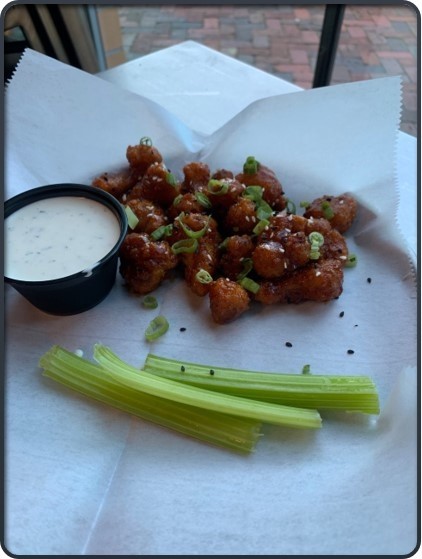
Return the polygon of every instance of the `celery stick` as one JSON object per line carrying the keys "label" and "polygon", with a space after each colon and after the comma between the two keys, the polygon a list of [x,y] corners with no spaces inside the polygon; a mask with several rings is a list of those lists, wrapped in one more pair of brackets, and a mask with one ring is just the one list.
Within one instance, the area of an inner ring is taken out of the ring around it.
{"label": "celery stick", "polygon": [[72,353],[58,346],[54,346],[39,360],[44,375],[85,395],[141,418],[209,443],[232,450],[247,453],[254,451],[256,443],[260,437],[261,422],[254,420],[236,417],[221,413],[186,405],[135,391],[116,382],[106,373],[102,367]]}
{"label": "celery stick", "polygon": [[253,418],[271,424],[302,428],[321,428],[321,419],[319,413],[314,410],[298,408],[253,400],[207,390],[183,384],[179,382],[159,377],[154,374],[142,371],[131,366],[120,359],[108,348],[98,343],[94,348],[94,357],[116,381],[127,387],[178,402],[242,417]]}
{"label": "celery stick", "polygon": [[330,375],[269,373],[201,365],[157,356],[153,354],[148,354],[143,370],[161,377],[209,390],[258,400],[303,408],[324,409],[355,411],[370,414],[378,414],[380,410],[378,393],[375,384],[369,376],[348,376]]}

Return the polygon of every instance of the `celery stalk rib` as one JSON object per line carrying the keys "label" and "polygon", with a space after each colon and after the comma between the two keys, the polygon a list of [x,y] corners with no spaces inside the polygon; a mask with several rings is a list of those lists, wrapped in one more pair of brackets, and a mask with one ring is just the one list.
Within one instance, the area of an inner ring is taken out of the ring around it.
{"label": "celery stalk rib", "polygon": [[182,404],[139,392],[126,387],[115,381],[105,372],[101,366],[84,359],[58,346],[54,346],[39,360],[44,375],[87,396],[136,416],[209,443],[229,449],[246,453],[253,451],[260,434],[261,423],[256,420],[235,417],[225,414]]}
{"label": "celery stalk rib", "polygon": [[258,400],[303,408],[311,408],[320,410],[327,409],[354,411],[371,414],[378,414],[380,410],[378,393],[375,384],[369,376],[357,376],[269,373],[208,366],[158,356],[153,354],[148,354],[143,370],[161,377],[209,390]]}
{"label": "celery stalk rib", "polygon": [[127,387],[178,402],[241,417],[248,417],[272,424],[303,428],[321,428],[321,417],[316,410],[304,409],[259,401],[206,390],[161,377],[135,368],[127,364],[118,357],[108,348],[100,344],[96,344],[94,348],[94,357],[97,361],[112,377],[116,381]]}

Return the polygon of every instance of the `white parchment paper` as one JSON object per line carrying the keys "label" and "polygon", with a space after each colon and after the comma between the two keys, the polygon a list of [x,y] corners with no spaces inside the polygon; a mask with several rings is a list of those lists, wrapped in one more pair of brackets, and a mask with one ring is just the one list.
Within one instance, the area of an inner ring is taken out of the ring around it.
{"label": "white parchment paper", "polygon": [[[323,194],[353,193],[359,201],[359,216],[347,236],[350,250],[358,255],[358,267],[346,271],[343,296],[327,305],[308,303],[297,306],[256,307],[233,324],[218,327],[210,319],[207,300],[191,295],[182,281],[169,282],[158,289],[159,311],[167,316],[171,326],[167,334],[149,347],[142,335],[154,312],[142,309],[138,298],[127,294],[119,276],[109,297],[95,309],[73,317],[51,317],[34,308],[10,288],[6,288],[6,523],[5,546],[14,554],[218,555],[313,554],[409,554],[416,545],[416,395],[416,293],[413,269],[396,224],[395,151],[400,109],[400,80],[388,78],[283,95],[254,102],[210,137],[198,135],[157,104],[28,49],[6,91],[6,126],[5,197],[48,183],[79,182],[88,184],[95,175],[124,166],[126,146],[150,135],[173,173],[179,174],[184,163],[201,158],[213,168],[224,167],[237,171],[249,154],[276,170],[288,196],[296,202]],[[314,373],[371,375],[378,385],[382,411],[379,419],[351,414],[323,414],[324,427],[318,434],[267,426],[254,455],[242,458],[133,418],[71,392],[42,377],[36,362],[53,343],[84,351],[88,358],[96,341],[104,342],[133,365],[141,365],[148,351],[192,361],[277,372],[298,372],[309,362]]]}

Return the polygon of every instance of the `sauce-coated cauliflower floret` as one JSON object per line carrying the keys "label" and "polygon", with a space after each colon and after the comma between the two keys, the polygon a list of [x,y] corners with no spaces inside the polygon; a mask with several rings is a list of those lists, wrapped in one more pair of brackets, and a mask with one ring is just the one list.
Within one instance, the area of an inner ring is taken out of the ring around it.
{"label": "sauce-coated cauliflower floret", "polygon": [[209,291],[210,309],[213,320],[218,324],[225,324],[234,320],[242,314],[249,308],[250,300],[248,293],[244,288],[237,283],[226,278],[219,278],[210,284]]}
{"label": "sauce-coated cauliflower floret", "polygon": [[174,175],[169,171],[163,163],[153,163],[146,171],[141,181],[137,183],[127,196],[127,200],[138,198],[144,198],[153,202],[165,208],[171,205],[176,197],[180,194],[180,186],[175,179]]}
{"label": "sauce-coated cauliflower floret", "polygon": [[273,209],[278,211],[284,209],[287,203],[281,183],[277,178],[273,170],[257,161],[253,157],[249,157],[244,165],[243,172],[236,175],[236,179],[243,184],[247,186],[261,186],[263,189],[263,198]]}
{"label": "sauce-coated cauliflower floret", "polygon": [[142,199],[134,199],[127,202],[126,206],[130,207],[130,208],[139,220],[138,223],[134,229],[134,232],[140,233],[142,232],[150,234],[159,227],[167,224],[167,218],[163,209],[159,206],[148,200]]}
{"label": "sauce-coated cauliflower floret", "polygon": [[220,268],[224,276],[234,280],[244,271],[244,264],[246,260],[251,259],[253,251],[255,247],[253,240],[249,235],[234,235],[226,239],[224,243],[224,247],[220,261]]}
{"label": "sauce-coated cauliflower floret", "polygon": [[161,163],[163,160],[162,156],[158,149],[151,145],[148,139],[142,139],[140,143],[136,145],[127,147],[126,155],[130,168],[137,173],[139,181],[150,166],[155,163]]}
{"label": "sauce-coated cauliflower floret", "polygon": [[305,301],[309,301],[326,302],[339,297],[342,292],[343,276],[343,268],[339,260],[329,259],[307,264],[306,266],[297,269],[284,277],[273,280],[265,280],[260,283],[260,287],[255,297],[256,300],[265,304],[288,303],[299,303]]}
{"label": "sauce-coated cauliflower floret", "polygon": [[206,188],[211,177],[210,167],[206,164],[201,162],[192,162],[187,164],[183,167],[184,179],[182,183],[182,192],[194,192],[197,190],[202,190]]}
{"label": "sauce-coated cauliflower floret", "polygon": [[99,176],[94,178],[92,182],[92,186],[99,188],[107,192],[119,200],[123,200],[125,195],[137,182],[137,177],[129,170],[125,170],[120,172],[110,173],[106,172]]}
{"label": "sauce-coated cauliflower floret", "polygon": [[126,237],[120,249],[120,272],[129,290],[138,294],[144,294],[149,293],[158,287],[168,275],[169,271],[175,268],[178,263],[178,258],[173,253],[169,245],[166,241],[153,241],[146,233],[129,233]]}
{"label": "sauce-coated cauliflower floret", "polygon": [[325,195],[314,200],[310,204],[306,209],[304,215],[305,217],[324,218],[328,219],[332,227],[342,233],[346,232],[352,224],[356,216],[357,210],[357,202],[354,198],[347,194],[343,194],[339,196],[331,196]]}

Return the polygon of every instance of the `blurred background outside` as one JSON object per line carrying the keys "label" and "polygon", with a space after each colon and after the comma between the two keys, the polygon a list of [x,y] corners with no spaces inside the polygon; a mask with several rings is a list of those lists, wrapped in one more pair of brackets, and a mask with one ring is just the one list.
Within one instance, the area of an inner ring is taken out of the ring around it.
{"label": "blurred background outside", "polygon": [[[17,15],[17,11],[11,10],[5,15],[5,54],[9,56],[11,66],[5,65],[5,81],[10,77],[19,54],[13,59],[13,41],[32,47],[94,73],[188,40],[195,41],[307,89],[312,87],[326,5],[294,5],[224,6],[148,6],[133,5],[74,7],[70,6],[26,6],[31,22],[23,21],[28,14]],[[403,88],[402,130],[415,136],[417,132],[418,107],[417,90],[419,71],[418,47],[419,15],[416,7],[405,3],[387,6],[365,5],[346,5],[330,85],[389,76],[401,76]],[[48,30],[53,22],[57,38],[51,33],[52,52],[44,44],[37,48],[34,22]]]}

